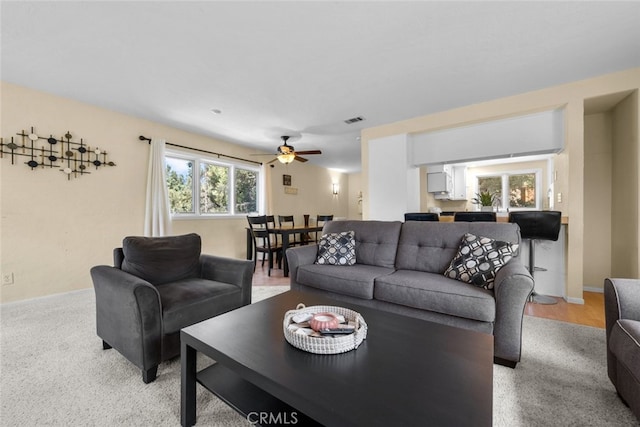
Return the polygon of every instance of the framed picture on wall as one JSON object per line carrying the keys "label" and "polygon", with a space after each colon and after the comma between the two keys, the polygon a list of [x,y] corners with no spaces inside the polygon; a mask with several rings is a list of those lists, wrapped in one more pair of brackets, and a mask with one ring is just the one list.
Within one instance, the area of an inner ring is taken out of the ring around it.
{"label": "framed picture on wall", "polygon": [[283,185],[286,186],[291,186],[291,175],[283,174]]}

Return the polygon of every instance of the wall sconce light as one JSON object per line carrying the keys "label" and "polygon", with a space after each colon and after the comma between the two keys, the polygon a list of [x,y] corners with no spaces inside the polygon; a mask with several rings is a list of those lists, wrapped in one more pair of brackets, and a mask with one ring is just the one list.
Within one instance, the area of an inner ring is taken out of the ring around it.
{"label": "wall sconce light", "polygon": [[338,195],[339,193],[339,184],[335,183],[333,183],[332,186],[332,194],[334,195]]}

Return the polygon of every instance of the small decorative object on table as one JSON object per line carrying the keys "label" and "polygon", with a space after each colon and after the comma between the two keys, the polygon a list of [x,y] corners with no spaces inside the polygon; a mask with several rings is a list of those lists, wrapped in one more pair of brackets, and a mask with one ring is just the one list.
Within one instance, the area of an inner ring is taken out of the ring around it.
{"label": "small decorative object on table", "polygon": [[284,318],[283,327],[285,339],[295,347],[308,352],[319,354],[334,354],[347,352],[357,348],[367,336],[367,324],[359,313],[343,307],[327,306],[313,306],[307,307],[303,304],[298,304],[295,310],[287,311]]}

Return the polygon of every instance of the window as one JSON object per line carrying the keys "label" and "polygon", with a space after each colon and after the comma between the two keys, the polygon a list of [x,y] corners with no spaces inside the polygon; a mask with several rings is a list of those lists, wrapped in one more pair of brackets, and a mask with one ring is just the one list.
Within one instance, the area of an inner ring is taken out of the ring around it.
{"label": "window", "polygon": [[171,152],[165,157],[166,162],[167,182],[171,211],[174,216],[204,216],[211,217],[215,216],[244,215],[258,212],[260,194],[259,189],[260,168],[256,167],[187,155],[179,152]]}
{"label": "window", "polygon": [[483,175],[477,177],[477,184],[478,192],[488,191],[492,194],[497,194],[499,198],[499,202],[498,207],[504,210],[515,210],[540,209],[540,171],[519,171],[499,174]]}

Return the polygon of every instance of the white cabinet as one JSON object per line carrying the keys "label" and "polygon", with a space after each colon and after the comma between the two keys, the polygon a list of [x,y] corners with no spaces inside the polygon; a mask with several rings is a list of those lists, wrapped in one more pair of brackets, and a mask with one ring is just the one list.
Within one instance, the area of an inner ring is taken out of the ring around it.
{"label": "white cabinet", "polygon": [[427,191],[434,194],[435,199],[440,200],[467,200],[466,166],[435,165],[427,166]]}
{"label": "white cabinet", "polygon": [[467,200],[466,166],[453,166],[452,169],[452,179],[453,183],[452,188],[450,195],[450,200]]}

